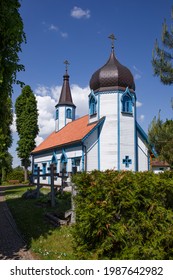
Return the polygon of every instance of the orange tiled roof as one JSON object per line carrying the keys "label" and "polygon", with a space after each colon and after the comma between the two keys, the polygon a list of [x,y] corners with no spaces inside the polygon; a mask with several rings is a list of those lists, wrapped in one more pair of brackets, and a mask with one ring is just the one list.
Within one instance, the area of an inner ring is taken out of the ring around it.
{"label": "orange tiled roof", "polygon": [[45,140],[32,151],[32,153],[40,152],[40,151],[48,149],[59,146],[65,145],[82,140],[93,128],[97,125],[99,121],[91,124],[88,124],[88,115],[86,115],[78,119],[67,124],[67,125],[57,132],[54,132],[49,135]]}

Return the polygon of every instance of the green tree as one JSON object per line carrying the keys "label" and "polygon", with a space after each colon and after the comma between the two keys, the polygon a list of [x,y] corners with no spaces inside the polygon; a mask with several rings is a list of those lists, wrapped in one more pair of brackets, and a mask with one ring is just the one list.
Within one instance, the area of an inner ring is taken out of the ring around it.
{"label": "green tree", "polygon": [[30,155],[31,151],[35,148],[35,139],[38,134],[39,130],[38,125],[38,117],[37,102],[34,94],[30,87],[28,85],[23,88],[21,93],[17,99],[16,100],[15,106],[16,118],[16,125],[19,138],[17,149],[17,151],[18,155],[21,160],[22,166],[24,166],[25,176],[25,182],[27,179],[27,170],[30,165]]}
{"label": "green tree", "polygon": [[160,112],[157,119],[155,116],[149,127],[148,133],[149,141],[150,145],[154,147],[160,159],[166,161],[170,164],[171,168],[173,168],[173,120],[166,120],[164,123],[160,118]]}
{"label": "green tree", "polygon": [[19,58],[18,54],[21,50],[21,43],[26,42],[25,35],[23,28],[23,23],[19,12],[20,4],[18,0],[1,0],[0,3],[0,157],[1,165],[4,161],[4,157],[5,157],[12,142],[12,138],[10,128],[12,121],[12,106],[11,97],[13,90],[13,83],[20,83],[16,77],[18,71],[24,70],[24,66],[19,63]]}
{"label": "green tree", "polygon": [[12,170],[12,162],[13,158],[11,154],[8,152],[7,152],[2,162],[2,182],[5,181],[6,181],[7,174],[11,172]]}
{"label": "green tree", "polygon": [[[162,27],[162,39],[161,37],[162,43],[162,47],[159,47],[158,40],[156,39],[155,45],[154,47],[152,61],[152,65],[154,70],[154,74],[159,77],[162,83],[167,85],[171,85],[173,82],[173,66],[172,62],[173,60],[173,56],[171,51],[173,48],[173,29],[171,28],[169,32],[168,27],[165,19],[163,24]],[[173,20],[173,9],[172,7],[171,19]]]}

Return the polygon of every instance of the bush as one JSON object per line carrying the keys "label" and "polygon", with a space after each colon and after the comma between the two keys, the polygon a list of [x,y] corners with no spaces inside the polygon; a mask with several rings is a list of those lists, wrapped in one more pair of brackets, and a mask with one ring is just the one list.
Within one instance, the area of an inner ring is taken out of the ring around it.
{"label": "bush", "polygon": [[14,180],[19,180],[19,182],[23,182],[24,180],[24,171],[23,170],[19,171],[18,170],[14,170],[8,174],[7,177],[7,181]]}
{"label": "bush", "polygon": [[164,175],[156,174],[149,172],[141,172],[135,173],[126,171],[122,172],[108,170],[104,172],[94,171],[89,174],[85,173],[77,174],[73,177],[73,181],[77,187],[77,195],[75,200],[76,208],[76,223],[73,230],[76,254],[79,259],[138,259],[142,260],[147,259],[173,259],[173,178],[172,173]]}

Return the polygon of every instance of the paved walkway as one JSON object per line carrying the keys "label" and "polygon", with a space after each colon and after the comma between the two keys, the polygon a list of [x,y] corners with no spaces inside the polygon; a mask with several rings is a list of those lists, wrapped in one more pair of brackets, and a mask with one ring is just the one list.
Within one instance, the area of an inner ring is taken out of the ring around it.
{"label": "paved walkway", "polygon": [[22,238],[18,230],[14,220],[8,207],[4,197],[5,187],[0,186],[0,260],[30,260],[34,259],[30,252],[26,249],[26,245],[24,240]]}

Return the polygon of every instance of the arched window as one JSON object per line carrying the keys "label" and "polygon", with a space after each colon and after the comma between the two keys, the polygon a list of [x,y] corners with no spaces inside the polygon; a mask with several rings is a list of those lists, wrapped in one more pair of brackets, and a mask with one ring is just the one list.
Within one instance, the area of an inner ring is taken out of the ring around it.
{"label": "arched window", "polygon": [[95,95],[93,90],[91,90],[91,92],[89,96],[89,113],[91,116],[96,114],[97,113],[97,109],[96,105],[97,103],[97,99]]}
{"label": "arched window", "polygon": [[89,109],[90,107],[90,115],[92,115],[96,114],[96,103],[94,98],[92,97],[90,100]]}
{"label": "arched window", "polygon": [[72,119],[72,112],[70,108],[69,107],[66,111],[66,117],[70,119]]}
{"label": "arched window", "polygon": [[60,172],[63,173],[67,173],[67,157],[64,150],[63,151],[61,157],[60,163],[61,162],[60,168]]}
{"label": "arched window", "polygon": [[130,92],[128,88],[129,87],[127,87],[121,98],[122,106],[122,113],[131,114],[133,113],[133,106],[135,102],[135,95]]}
{"label": "arched window", "polygon": [[57,108],[56,110],[56,118],[57,120],[59,116],[59,112]]}
{"label": "arched window", "polygon": [[57,173],[58,161],[57,163],[57,158],[55,153],[54,151],[52,158],[51,163],[54,164],[55,168],[56,166],[56,171]]}
{"label": "arched window", "polygon": [[129,95],[125,95],[122,100],[122,112],[127,113],[132,113],[132,100],[130,96]]}

